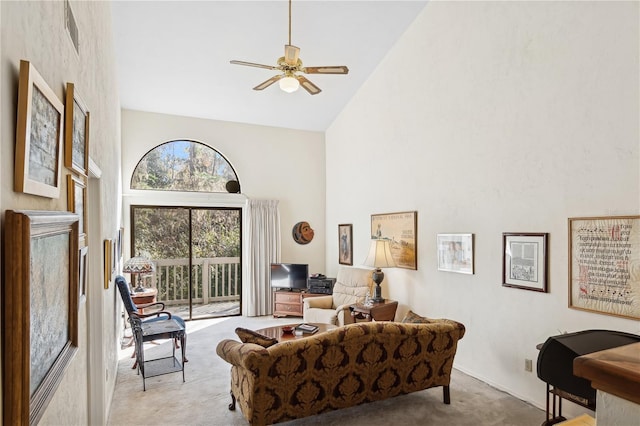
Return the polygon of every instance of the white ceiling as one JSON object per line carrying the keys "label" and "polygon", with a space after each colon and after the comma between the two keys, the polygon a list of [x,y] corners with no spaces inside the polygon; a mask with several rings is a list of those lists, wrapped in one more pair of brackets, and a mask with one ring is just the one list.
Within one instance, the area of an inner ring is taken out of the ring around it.
{"label": "white ceiling", "polygon": [[305,75],[324,91],[313,97],[301,88],[291,95],[281,91],[277,83],[262,91],[253,91],[253,87],[278,73],[267,69],[232,65],[228,62],[233,59],[275,66],[288,40],[288,2],[284,0],[237,1],[116,1],[112,3],[113,27],[120,99],[123,108],[202,118],[316,131],[325,131],[386,54],[426,5],[426,0],[382,1],[294,0],[292,4],[292,44],[301,48],[300,56],[305,66],[348,65],[349,75]]}

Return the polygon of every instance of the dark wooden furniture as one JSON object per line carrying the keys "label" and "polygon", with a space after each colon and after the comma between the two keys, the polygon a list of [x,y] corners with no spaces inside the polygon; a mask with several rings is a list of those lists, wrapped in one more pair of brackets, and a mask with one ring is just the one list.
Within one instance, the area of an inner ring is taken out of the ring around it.
{"label": "dark wooden furniture", "polygon": [[279,317],[292,316],[303,317],[303,300],[307,297],[327,296],[324,294],[314,294],[305,292],[285,291],[274,291],[274,310],[273,317]]}
{"label": "dark wooden furniture", "polygon": [[384,302],[374,303],[369,306],[362,303],[357,303],[350,306],[351,315],[357,320],[362,319],[369,321],[394,321],[398,303],[398,301],[386,300]]}
{"label": "dark wooden furniture", "polygon": [[573,365],[574,374],[590,381],[592,387],[599,390],[627,400],[640,405],[640,343],[634,343],[585,355],[575,358]]}
{"label": "dark wooden furniture", "polygon": [[[185,381],[184,372],[185,353],[186,343],[186,334],[185,327],[177,321],[173,319],[143,322],[136,314],[132,314],[130,318],[135,344],[135,350],[137,361],[138,372],[142,375],[143,381],[143,390],[146,390],[146,378],[182,371],[183,382]],[[176,358],[176,346],[172,344],[172,353],[170,356],[146,360],[144,356],[144,342],[156,341],[154,340],[166,339],[179,340],[181,349],[181,358]]]}
{"label": "dark wooden furniture", "polygon": [[300,335],[296,335],[295,332],[289,333],[284,333],[282,328],[288,326],[294,328],[301,323],[294,323],[285,325],[269,327],[257,330],[255,332],[265,336],[278,339],[278,342],[290,341],[291,340],[302,339],[311,336],[315,335],[322,332],[337,328],[337,326],[330,324],[312,323],[308,323],[318,327],[318,332],[310,334],[306,333]]}

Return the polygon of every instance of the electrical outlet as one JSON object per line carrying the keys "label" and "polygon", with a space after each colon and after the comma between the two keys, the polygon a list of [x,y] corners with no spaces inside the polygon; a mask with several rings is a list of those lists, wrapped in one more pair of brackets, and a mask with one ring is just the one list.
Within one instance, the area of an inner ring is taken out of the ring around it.
{"label": "electrical outlet", "polygon": [[525,371],[530,372],[532,372],[532,360],[530,359],[525,359]]}

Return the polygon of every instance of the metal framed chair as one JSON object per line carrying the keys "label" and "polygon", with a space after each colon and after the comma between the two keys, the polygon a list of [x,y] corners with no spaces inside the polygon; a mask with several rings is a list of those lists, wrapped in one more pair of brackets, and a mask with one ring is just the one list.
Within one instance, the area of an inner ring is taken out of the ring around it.
{"label": "metal framed chair", "polygon": [[[126,311],[133,330],[132,318],[137,318],[142,323],[149,323],[157,321],[163,321],[171,319],[175,320],[184,330],[185,328],[185,322],[183,318],[164,310],[166,305],[162,302],[155,302],[138,306],[133,302],[127,281],[122,275],[116,275],[115,282],[121,296]],[[140,313],[139,308],[143,309],[152,308],[158,308],[159,310],[148,313]],[[175,344],[175,348],[179,348],[179,338],[174,338]],[[136,361],[132,368],[135,369],[138,365]],[[151,341],[152,339],[144,341]]]}
{"label": "metal framed chair", "polygon": [[[131,315],[130,319],[135,345],[136,362],[138,374],[141,374],[143,379],[143,390],[146,391],[146,378],[182,371],[182,377],[185,382],[184,365],[186,361],[185,355],[186,339],[186,331],[183,325],[179,324],[175,318],[143,322],[136,313]],[[172,339],[181,341],[181,358],[176,358],[176,345],[172,345],[172,355],[150,359],[145,359],[144,347],[144,343],[160,339]]]}

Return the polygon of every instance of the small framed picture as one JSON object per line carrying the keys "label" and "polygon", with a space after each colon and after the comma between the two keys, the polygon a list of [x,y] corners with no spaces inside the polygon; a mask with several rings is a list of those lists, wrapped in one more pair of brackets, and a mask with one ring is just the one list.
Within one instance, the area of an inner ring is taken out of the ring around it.
{"label": "small framed picture", "polygon": [[437,241],[438,270],[450,272],[454,272],[466,274],[474,274],[474,235],[470,233],[452,233],[450,234],[437,234]]}
{"label": "small framed picture", "polygon": [[353,257],[352,234],[352,224],[338,224],[339,242],[339,264],[348,265],[353,265]]}
{"label": "small framed picture", "polygon": [[79,304],[86,302],[87,278],[87,260],[88,246],[85,246],[79,249],[79,255]]}
{"label": "small framed picture", "polygon": [[547,270],[547,245],[548,233],[503,233],[503,286],[542,292],[547,292],[548,271]]}
{"label": "small framed picture", "polygon": [[104,289],[108,289],[111,281],[111,271],[112,271],[111,267],[112,245],[112,241],[109,239],[105,239],[103,243],[103,247],[104,251],[103,256],[103,262],[104,284]]}
{"label": "small framed picture", "polygon": [[55,199],[60,197],[61,158],[63,134],[64,106],[55,93],[47,84],[30,62],[22,60],[20,64],[16,137],[14,188],[15,192],[22,192]]}
{"label": "small framed picture", "polygon": [[89,158],[88,154],[89,130],[89,113],[86,106],[78,94],[73,83],[67,83],[66,93],[65,116],[65,143],[64,162],[65,166],[74,172],[84,177],[88,177],[88,162]]}
{"label": "small framed picture", "polygon": [[79,247],[85,247],[87,244],[86,223],[86,186],[82,180],[72,175],[67,175],[67,202],[68,204],[67,209],[72,212],[78,214],[79,218],[78,226],[79,242]]}

